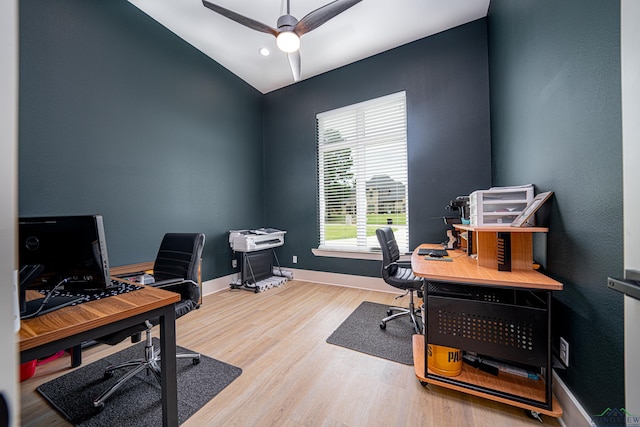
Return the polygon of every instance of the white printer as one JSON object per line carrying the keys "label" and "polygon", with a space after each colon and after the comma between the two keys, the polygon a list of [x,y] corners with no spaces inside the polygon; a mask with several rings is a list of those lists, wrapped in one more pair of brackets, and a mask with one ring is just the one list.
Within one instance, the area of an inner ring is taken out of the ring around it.
{"label": "white printer", "polygon": [[259,228],[261,229],[247,230],[231,230],[229,233],[229,242],[233,251],[240,252],[249,252],[261,250],[278,247],[284,245],[284,234],[287,232],[272,228]]}

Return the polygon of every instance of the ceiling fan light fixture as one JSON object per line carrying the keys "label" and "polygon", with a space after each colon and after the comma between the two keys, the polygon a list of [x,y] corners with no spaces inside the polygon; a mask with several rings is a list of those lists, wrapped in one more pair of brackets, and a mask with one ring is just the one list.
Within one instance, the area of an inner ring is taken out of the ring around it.
{"label": "ceiling fan light fixture", "polygon": [[277,46],[282,52],[290,53],[298,51],[300,47],[300,38],[295,32],[291,31],[283,31],[278,34],[276,41]]}
{"label": "ceiling fan light fixture", "polygon": [[286,0],[286,13],[277,19],[277,29],[265,24],[215,4],[208,0],[201,0],[205,7],[250,29],[275,36],[278,49],[286,53],[290,64],[292,73],[295,81],[299,81],[301,66],[299,50],[300,46],[300,37],[319,27],[331,19],[357,4],[363,0],[334,0],[310,12],[299,21],[290,14],[290,0]]}

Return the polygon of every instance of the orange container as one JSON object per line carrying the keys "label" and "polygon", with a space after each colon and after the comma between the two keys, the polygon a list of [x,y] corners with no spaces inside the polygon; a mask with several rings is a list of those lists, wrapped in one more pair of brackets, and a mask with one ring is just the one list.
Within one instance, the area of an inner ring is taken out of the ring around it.
{"label": "orange container", "polygon": [[23,381],[30,378],[34,375],[36,367],[37,360],[31,360],[33,361],[26,362],[20,365],[20,381]]}
{"label": "orange container", "polygon": [[453,377],[461,374],[462,368],[462,351],[459,349],[443,346],[428,344],[428,368],[438,375]]}

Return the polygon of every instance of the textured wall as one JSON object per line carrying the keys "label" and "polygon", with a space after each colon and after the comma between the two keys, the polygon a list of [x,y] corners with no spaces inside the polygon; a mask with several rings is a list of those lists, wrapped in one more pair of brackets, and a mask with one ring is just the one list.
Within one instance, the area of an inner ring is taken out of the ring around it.
{"label": "textured wall", "polygon": [[279,250],[281,263],[291,265],[292,255],[298,255],[297,268],[374,276],[379,275],[380,262],[314,257],[310,250],[318,246],[317,164],[315,114],[404,90],[407,96],[410,248],[424,242],[441,242],[446,240],[446,227],[440,218],[448,213],[445,208],[449,201],[457,196],[490,186],[490,144],[486,21],[481,19],[375,56],[265,95],[264,108],[265,180],[265,219],[269,226],[285,228],[287,232],[285,246]]}
{"label": "textured wall", "polygon": [[560,375],[592,416],[607,409],[624,407],[622,296],[606,288],[607,275],[621,277],[623,272],[621,100],[620,89],[620,3],[605,0],[583,1],[529,0],[525,1],[493,0],[488,18],[489,34],[493,167],[494,185],[534,183],[540,191],[554,191],[546,247],[546,259],[541,252],[537,257],[545,266],[549,275],[564,283],[564,291],[555,294],[554,345],[562,335],[570,344],[570,367]]}
{"label": "textured wall", "polygon": [[153,260],[164,232],[203,231],[207,238],[204,254],[203,279],[229,274],[231,267],[227,233],[229,229],[260,226],[262,221],[262,95],[157,23],[126,1],[74,0],[25,0],[20,3],[20,73],[19,212],[21,216],[96,213],[103,214],[112,266]]}

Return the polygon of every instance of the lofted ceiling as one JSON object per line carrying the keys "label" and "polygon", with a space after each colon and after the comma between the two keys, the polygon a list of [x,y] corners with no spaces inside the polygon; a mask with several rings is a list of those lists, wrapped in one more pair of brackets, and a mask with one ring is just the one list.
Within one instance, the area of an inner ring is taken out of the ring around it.
{"label": "lofted ceiling", "polygon": [[[490,0],[364,0],[319,27],[301,37],[301,80],[309,78],[399,46],[486,16]],[[294,83],[287,55],[277,49],[275,36],[250,29],[204,7],[201,0],[128,0],[134,5],[171,31],[261,92],[266,93]],[[209,0],[213,3],[275,28],[279,16],[286,13],[286,0]],[[333,0],[290,0],[290,13],[299,20],[312,11]],[[271,52],[269,56],[263,56],[258,52],[264,46]]]}

